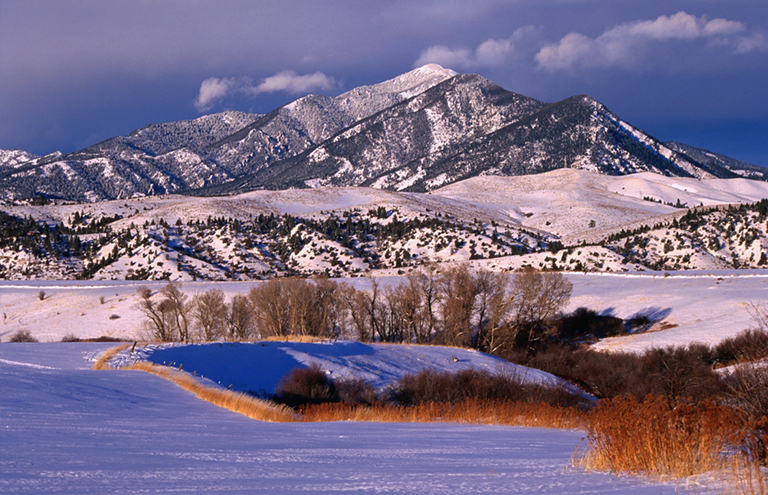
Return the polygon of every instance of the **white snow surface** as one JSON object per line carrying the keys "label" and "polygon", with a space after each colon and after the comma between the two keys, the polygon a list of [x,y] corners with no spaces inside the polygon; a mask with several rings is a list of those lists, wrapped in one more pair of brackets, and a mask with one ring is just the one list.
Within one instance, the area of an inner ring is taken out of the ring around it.
{"label": "white snow surface", "polygon": [[[4,344],[0,346],[0,475],[0,493],[110,494],[115,493],[224,493],[232,494],[363,493],[438,494],[504,493],[539,494],[639,494],[656,495],[677,493],[675,484],[650,483],[642,479],[576,471],[568,468],[573,450],[582,444],[583,432],[509,427],[444,424],[324,423],[273,424],[255,421],[200,400],[163,379],[138,371],[92,371],[89,361],[110,345],[100,344]],[[710,493],[702,488],[695,493]]]}

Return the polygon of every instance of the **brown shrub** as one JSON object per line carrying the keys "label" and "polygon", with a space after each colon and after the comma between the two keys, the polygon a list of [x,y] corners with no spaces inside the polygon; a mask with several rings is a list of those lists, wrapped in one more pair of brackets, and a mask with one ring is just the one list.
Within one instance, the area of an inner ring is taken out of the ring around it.
{"label": "brown shrub", "polygon": [[276,400],[281,403],[293,407],[311,403],[333,402],[338,400],[336,389],[333,382],[328,377],[325,371],[316,363],[312,363],[308,368],[295,368],[282,378],[276,389]]}
{"label": "brown shrub", "polygon": [[403,405],[420,405],[431,403],[459,404],[470,400],[520,402],[544,402],[564,407],[587,406],[580,398],[561,388],[524,382],[518,377],[513,375],[493,374],[485,370],[467,369],[454,373],[425,369],[418,373],[405,375],[392,388],[392,399]]}
{"label": "brown shrub", "polygon": [[768,357],[768,330],[761,328],[756,329],[748,329],[732,337],[726,338],[716,345],[713,351],[713,362],[719,365],[726,366],[741,362],[753,361]]}
{"label": "brown shrub", "polygon": [[361,378],[349,377],[333,381],[337,394],[337,399],[343,403],[354,404],[360,404],[371,405],[379,402],[378,394],[372,385],[368,382]]}
{"label": "brown shrub", "polygon": [[600,339],[619,335],[624,333],[624,323],[622,319],[611,315],[600,315],[596,311],[583,307],[579,307],[572,313],[561,318],[556,322],[554,330],[557,338],[561,340],[590,339]]}
{"label": "brown shrub", "polygon": [[701,344],[692,344],[684,347],[651,348],[642,354],[615,352],[600,352],[586,348],[563,345],[552,345],[532,357],[518,356],[519,363],[546,371],[576,383],[599,398],[607,398],[632,396],[642,398],[649,394],[689,398],[699,401],[722,394],[722,385],[717,375],[711,368],[712,352],[708,346]]}

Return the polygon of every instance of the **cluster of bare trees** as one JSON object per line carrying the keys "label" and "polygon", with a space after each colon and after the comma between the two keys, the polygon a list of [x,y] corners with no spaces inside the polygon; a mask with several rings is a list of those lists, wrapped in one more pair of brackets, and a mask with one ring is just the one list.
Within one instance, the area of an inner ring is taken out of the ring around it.
{"label": "cluster of bare trees", "polygon": [[427,269],[407,276],[399,285],[382,289],[374,279],[370,291],[356,291],[349,302],[350,315],[356,337],[361,341],[412,342],[473,347],[490,353],[499,354],[514,348],[535,346],[549,329],[549,323],[560,314],[569,301],[573,285],[560,273],[526,270],[512,274],[483,271],[472,272],[464,266],[444,270],[441,275]]}
{"label": "cluster of bare trees", "polygon": [[184,341],[240,340],[278,336],[313,336],[325,338],[355,338],[361,341],[401,342],[471,346],[497,355],[511,349],[535,345],[548,329],[548,325],[569,302],[572,286],[561,273],[527,270],[512,274],[483,271],[473,272],[463,266],[445,269],[440,274],[430,267],[408,275],[397,285],[383,285],[379,279],[370,278],[370,290],[359,290],[346,283],[321,278],[309,280],[296,278],[274,279],[255,286],[247,295],[237,294],[227,302],[222,290],[214,289],[188,298],[176,283],[170,283],[159,291],[156,298],[148,288],[139,288],[139,308],[146,317],[145,324],[151,338],[164,341]]}

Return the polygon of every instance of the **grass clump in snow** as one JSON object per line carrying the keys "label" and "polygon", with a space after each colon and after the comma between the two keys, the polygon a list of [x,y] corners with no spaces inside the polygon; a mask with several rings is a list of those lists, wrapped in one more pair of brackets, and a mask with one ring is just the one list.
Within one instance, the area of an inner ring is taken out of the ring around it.
{"label": "grass clump in snow", "polygon": [[92,367],[92,369],[97,370],[109,370],[114,369],[109,366],[108,362],[113,358],[120,352],[125,349],[129,347],[128,345],[121,345],[123,346],[118,346],[107,349],[96,361]]}

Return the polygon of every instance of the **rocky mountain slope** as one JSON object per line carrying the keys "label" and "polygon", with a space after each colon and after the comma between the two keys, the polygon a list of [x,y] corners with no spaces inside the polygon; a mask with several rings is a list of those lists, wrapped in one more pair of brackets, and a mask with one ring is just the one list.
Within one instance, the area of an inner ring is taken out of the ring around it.
{"label": "rocky mountain slope", "polygon": [[17,199],[41,196],[79,201],[94,201],[168,193],[222,183],[253,172],[274,162],[292,156],[325,139],[360,119],[420,92],[456,74],[437,66],[426,66],[377,85],[358,88],[335,98],[316,95],[305,96],[266,115],[225,112],[187,121],[151,125],[133,132],[129,135],[112,138],[80,151],[62,156],[54,156],[30,165],[22,170],[8,170],[2,179],[3,199]]}
{"label": "rocky mountain slope", "polygon": [[196,195],[232,194],[259,189],[279,189],[287,187],[366,186],[395,190],[426,191],[475,175],[521,175],[568,167],[615,175],[647,171],[673,176],[733,178],[748,172],[757,179],[766,177],[729,160],[673,143],[664,144],[627,123],[588,96],[577,96],[550,105],[506,90],[477,75],[460,74],[431,64],[376,85],[357,88],[336,97],[308,95],[265,115],[225,112],[187,121],[154,124],[67,155],[53,154],[40,158],[13,151],[0,154],[0,199],[15,201],[38,197],[89,202],[179,192]]}
{"label": "rocky mountain slope", "polygon": [[760,180],[768,180],[768,169],[760,166],[739,161],[721,154],[717,153],[701,148],[691,146],[681,143],[672,141],[664,144],[669,148],[705,166],[715,166],[726,169],[740,176]]}

